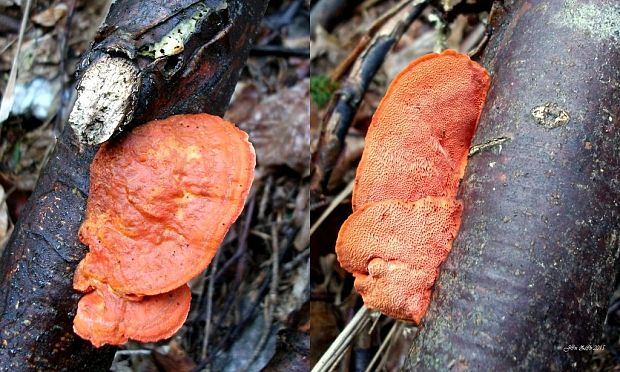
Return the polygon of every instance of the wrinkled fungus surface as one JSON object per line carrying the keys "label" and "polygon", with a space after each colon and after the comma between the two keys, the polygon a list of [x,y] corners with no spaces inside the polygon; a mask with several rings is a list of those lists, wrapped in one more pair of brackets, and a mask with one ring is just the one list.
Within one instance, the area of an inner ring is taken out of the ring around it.
{"label": "wrinkled fungus surface", "polygon": [[171,336],[184,322],[191,298],[186,283],[205,269],[211,261],[229,228],[241,213],[252,183],[255,164],[255,153],[246,133],[221,118],[205,114],[174,116],[144,124],[117,141],[104,144],[97,153],[91,166],[90,191],[86,212],[86,218],[79,231],[79,238],[90,250],[78,266],[74,278],[74,288],[83,292],[92,292],[81,298],[74,324],[76,333],[97,345],[125,343],[129,338],[141,341],[151,341]]}
{"label": "wrinkled fungus surface", "polygon": [[91,183],[85,221],[80,229],[80,240],[91,249],[79,266],[74,281],[76,289],[87,290],[93,279],[108,284],[119,294],[154,295],[180,287],[207,267],[229,228],[242,211],[253,177],[255,154],[246,134],[221,118],[205,114],[174,116],[142,125],[116,143],[102,145],[91,166]]}
{"label": "wrinkled fungus surface", "polygon": [[419,58],[406,67],[392,82],[374,115],[366,137],[366,144],[356,175],[352,202],[354,212],[341,227],[336,246],[338,259],[344,269],[354,274],[356,290],[362,295],[366,305],[395,318],[412,321],[419,324],[429,305],[432,287],[438,275],[440,265],[446,259],[459,229],[462,207],[456,197],[459,183],[464,173],[468,152],[484,103],[490,80],[487,71],[466,56],[449,50],[439,54],[434,53]]}

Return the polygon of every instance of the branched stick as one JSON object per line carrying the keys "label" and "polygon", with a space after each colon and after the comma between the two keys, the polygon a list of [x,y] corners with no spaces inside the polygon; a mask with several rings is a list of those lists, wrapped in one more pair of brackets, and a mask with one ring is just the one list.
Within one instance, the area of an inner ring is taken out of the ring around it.
{"label": "branched stick", "polygon": [[372,39],[372,38],[381,28],[386,22],[407,5],[414,0],[402,0],[385,13],[375,20],[358,42],[354,49],[348,54],[348,56],[339,63],[330,75],[330,79],[333,81],[338,81],[355,61],[356,61],[361,53],[366,49],[368,44]]}

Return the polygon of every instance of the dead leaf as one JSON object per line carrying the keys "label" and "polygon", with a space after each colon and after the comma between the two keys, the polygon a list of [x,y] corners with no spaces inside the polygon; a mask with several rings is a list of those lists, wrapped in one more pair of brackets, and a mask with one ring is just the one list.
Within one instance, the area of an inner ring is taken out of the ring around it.
{"label": "dead leaf", "polygon": [[153,356],[154,362],[162,369],[167,372],[190,372],[196,369],[196,363],[191,359],[187,353],[179,344],[176,340],[172,340],[169,344],[154,351]]}
{"label": "dead leaf", "polygon": [[[231,106],[231,114],[225,115],[228,120],[235,121],[238,127],[248,133],[257,153],[257,165],[265,167],[285,165],[302,174],[308,171],[310,158],[308,151],[310,140],[309,125],[309,79],[304,79],[292,87],[281,89],[276,93],[263,98],[259,104],[247,109],[247,100],[235,99]],[[239,109],[237,105],[244,105],[247,110]]]}
{"label": "dead leaf", "polygon": [[61,3],[57,4],[57,5],[50,7],[44,11],[37,14],[31,17],[32,21],[37,24],[46,27],[51,27],[55,25],[61,19],[65,16],[68,10],[67,4]]}

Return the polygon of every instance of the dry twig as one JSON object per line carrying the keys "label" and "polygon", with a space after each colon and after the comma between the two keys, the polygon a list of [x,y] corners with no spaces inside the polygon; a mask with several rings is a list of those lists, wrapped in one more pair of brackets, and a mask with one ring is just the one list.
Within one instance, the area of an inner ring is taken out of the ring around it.
{"label": "dry twig", "polygon": [[29,18],[29,14],[31,5],[31,0],[27,0],[27,1],[23,9],[23,14],[17,44],[16,50],[8,80],[0,105],[0,126],[9,116],[14,100],[14,92],[17,75],[17,65],[18,61],[24,34],[26,30],[26,25]]}

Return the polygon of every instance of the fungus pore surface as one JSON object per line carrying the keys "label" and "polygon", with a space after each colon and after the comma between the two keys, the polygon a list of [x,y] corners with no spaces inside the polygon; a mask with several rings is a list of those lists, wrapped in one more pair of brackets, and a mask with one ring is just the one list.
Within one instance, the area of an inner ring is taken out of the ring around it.
{"label": "fungus pore surface", "polygon": [[462,206],[456,198],[459,183],[464,173],[469,149],[484,103],[490,79],[485,69],[465,55],[449,50],[439,54],[434,53],[423,56],[414,61],[396,76],[376,110],[367,134],[365,147],[356,175],[352,201],[354,213],[342,225],[336,245],[338,259],[343,268],[354,275],[356,289],[362,296],[366,305],[395,318],[412,321],[419,324],[429,305],[432,287],[438,275],[440,265],[447,257],[460,225]]}
{"label": "fungus pore surface", "polygon": [[153,341],[168,337],[181,327],[187,315],[191,298],[186,283],[207,267],[230,227],[242,211],[253,180],[256,155],[246,133],[221,118],[206,114],[173,116],[145,123],[119,139],[101,146],[90,168],[90,190],[85,219],[79,231],[79,239],[90,249],[75,271],[73,288],[88,293],[80,301],[73,327],[77,334],[90,340],[95,345],[124,343],[129,338],[141,341]]}
{"label": "fungus pore surface", "polygon": [[389,199],[416,200],[426,196],[455,196],[466,165],[468,150],[482,110],[489,84],[489,76],[485,69],[465,56],[449,50],[439,54],[432,53],[416,59],[395,77],[373,116],[366,138],[365,148],[357,171],[353,193],[353,209],[356,210],[367,203]]}

